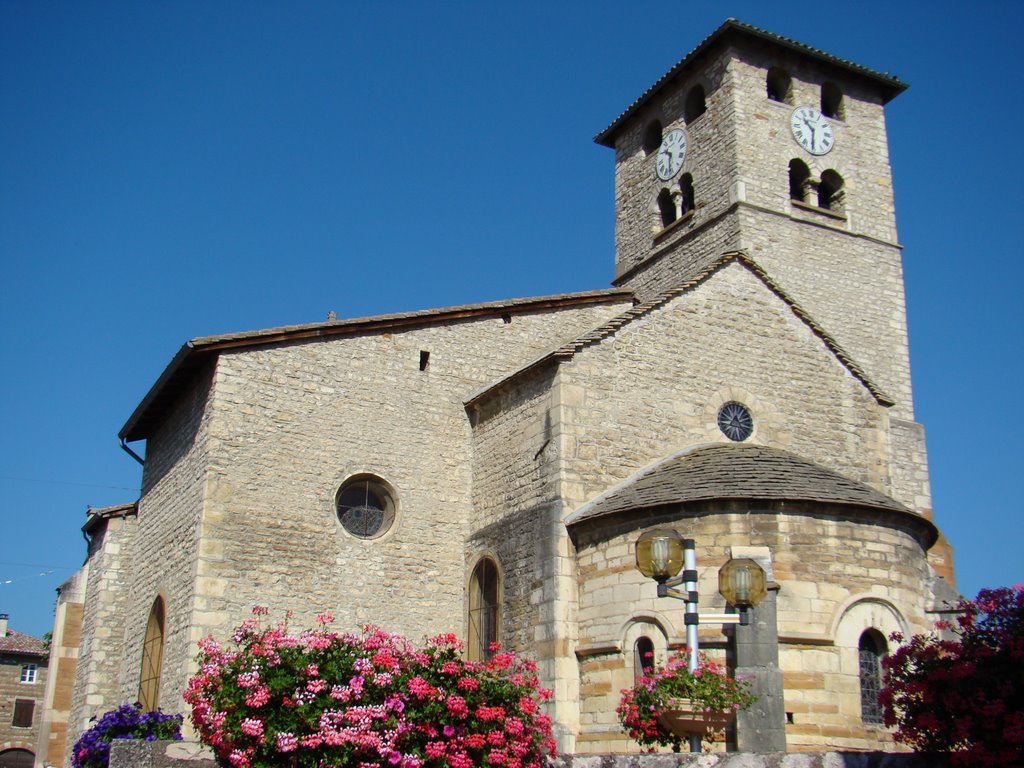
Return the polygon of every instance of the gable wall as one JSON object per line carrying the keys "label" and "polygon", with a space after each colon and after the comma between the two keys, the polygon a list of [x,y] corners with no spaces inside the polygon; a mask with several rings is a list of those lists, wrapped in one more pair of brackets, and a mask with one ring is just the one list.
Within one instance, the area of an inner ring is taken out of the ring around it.
{"label": "gable wall", "polygon": [[615,336],[583,350],[561,368],[562,389],[575,392],[576,405],[566,416],[565,498],[568,509],[576,508],[651,463],[689,445],[725,441],[716,424],[717,409],[732,398],[750,407],[756,424],[752,441],[790,451],[888,493],[890,482],[886,435],[887,415],[868,392],[793,312],[745,267],[733,262],[691,291],[621,329]]}

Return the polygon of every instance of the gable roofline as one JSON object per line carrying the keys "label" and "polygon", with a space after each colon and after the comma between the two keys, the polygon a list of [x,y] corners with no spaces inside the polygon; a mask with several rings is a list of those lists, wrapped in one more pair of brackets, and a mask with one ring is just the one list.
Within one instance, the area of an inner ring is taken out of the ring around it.
{"label": "gable roofline", "polygon": [[801,54],[840,68],[870,81],[881,91],[883,103],[887,103],[905,90],[908,85],[889,73],[881,72],[833,55],[819,49],[735,19],[729,18],[676,64],[631,104],[606,128],[593,138],[596,143],[613,148],[616,135],[624,122],[655,96],[674,78],[715,45],[731,36],[743,37],[760,40]]}
{"label": "gable roofline", "polygon": [[879,404],[888,407],[896,402],[881,390],[835,339],[769,276],[766,271],[743,251],[731,251],[724,253],[691,278],[646,302],[640,303],[589,332],[561,346],[472,395],[464,404],[467,409],[475,408],[490,395],[506,387],[514,381],[550,364],[570,360],[582,349],[599,343],[633,321],[663,306],[673,299],[689,292],[708,280],[712,275],[731,263],[739,263],[752,272],[766,287],[786,304],[790,309],[825,345],[840,362],[872,395]]}
{"label": "gable roofline", "polygon": [[634,300],[632,290],[610,288],[591,291],[511,299],[357,318],[342,319],[234,333],[197,337],[186,342],[178,351],[117,434],[124,443],[146,438],[164,407],[177,396],[199,370],[222,351],[258,346],[273,346],[287,343],[410,329],[422,326],[496,317],[506,314],[520,314]]}

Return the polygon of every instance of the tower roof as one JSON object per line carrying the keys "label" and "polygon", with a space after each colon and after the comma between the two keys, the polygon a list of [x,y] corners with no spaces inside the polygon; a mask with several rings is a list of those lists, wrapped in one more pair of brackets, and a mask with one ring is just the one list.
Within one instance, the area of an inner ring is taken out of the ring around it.
{"label": "tower roof", "polygon": [[716,44],[735,38],[758,40],[790,50],[842,69],[873,82],[880,92],[885,104],[907,88],[907,84],[890,74],[872,69],[805,44],[732,18],[730,18],[702,41],[631,104],[606,128],[594,137],[595,143],[614,148],[615,136],[624,122],[672,81],[675,77]]}

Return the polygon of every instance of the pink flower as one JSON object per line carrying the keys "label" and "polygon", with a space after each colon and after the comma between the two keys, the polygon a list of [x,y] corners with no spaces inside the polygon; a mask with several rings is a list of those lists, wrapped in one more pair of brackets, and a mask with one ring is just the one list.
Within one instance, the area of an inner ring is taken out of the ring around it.
{"label": "pink flower", "polygon": [[276,744],[279,751],[283,753],[294,751],[296,748],[298,743],[296,737],[291,733],[283,732],[276,735]]}
{"label": "pink flower", "polygon": [[240,729],[244,734],[258,738],[263,736],[264,730],[264,725],[261,720],[252,718],[245,718],[240,725]]}
{"label": "pink flower", "polygon": [[316,618],[318,622],[325,625],[335,622],[335,616],[329,612],[325,611],[317,614]]}

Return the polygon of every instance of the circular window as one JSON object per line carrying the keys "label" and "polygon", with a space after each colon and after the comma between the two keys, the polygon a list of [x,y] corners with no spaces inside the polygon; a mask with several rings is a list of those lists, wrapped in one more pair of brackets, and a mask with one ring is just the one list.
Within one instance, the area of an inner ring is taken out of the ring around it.
{"label": "circular window", "polygon": [[381,536],[389,530],[395,520],[395,504],[391,491],[380,478],[361,474],[346,481],[337,494],[336,507],[339,520],[347,532],[359,538],[370,539]]}
{"label": "circular window", "polygon": [[718,425],[723,434],[732,441],[741,442],[747,439],[753,433],[753,421],[749,411],[744,405],[734,401],[724,404],[719,410],[717,420]]}

